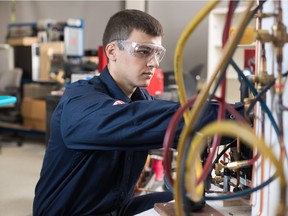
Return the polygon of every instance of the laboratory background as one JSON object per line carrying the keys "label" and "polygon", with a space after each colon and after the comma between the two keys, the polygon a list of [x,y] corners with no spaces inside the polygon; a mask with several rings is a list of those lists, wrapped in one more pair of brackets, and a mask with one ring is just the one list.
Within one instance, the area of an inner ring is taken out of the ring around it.
{"label": "laboratory background", "polygon": [[[166,48],[165,56],[147,88],[148,92],[156,98],[179,102],[182,108],[177,114],[167,129],[167,138],[173,136],[173,124],[177,125],[180,118],[184,118],[185,124],[176,150],[171,150],[169,141],[163,139],[163,148],[151,151],[135,190],[135,196],[152,192],[170,190],[174,195],[173,202],[155,204],[154,209],[138,214],[143,216],[172,215],[255,215],[288,215],[287,157],[288,139],[288,86],[287,82],[288,68],[288,35],[287,31],[288,19],[288,2],[283,0],[251,1],[215,1],[197,0],[175,1],[142,0],[110,1],[11,1],[0,1],[0,210],[0,216],[32,216],[32,206],[35,186],[39,177],[43,159],[50,132],[50,118],[67,85],[80,80],[87,80],[99,75],[106,65],[107,61],[102,44],[102,35],[109,18],[118,11],[125,9],[137,9],[147,12],[160,21],[164,30],[162,45]],[[202,131],[192,134],[198,114],[205,109],[204,100],[216,100],[231,114],[232,123],[220,119],[210,124]],[[229,105],[241,102],[246,109],[241,116],[235,114]],[[229,137],[229,140],[218,139],[221,135]],[[185,196],[189,196],[189,202],[183,200]]]}

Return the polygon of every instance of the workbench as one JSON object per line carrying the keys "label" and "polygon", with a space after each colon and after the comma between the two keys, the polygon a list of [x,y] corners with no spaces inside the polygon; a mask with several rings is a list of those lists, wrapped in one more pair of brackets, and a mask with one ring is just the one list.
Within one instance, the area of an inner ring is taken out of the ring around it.
{"label": "workbench", "polygon": [[[251,214],[251,207],[248,202],[242,199],[238,199],[236,200],[228,201],[222,202],[224,201],[210,201],[206,203],[205,207],[201,210],[200,211],[191,213],[191,216],[245,216],[250,216]],[[150,209],[146,211],[136,215],[134,216],[176,216],[174,206],[174,201],[167,203],[157,203],[155,204],[153,209]]]}

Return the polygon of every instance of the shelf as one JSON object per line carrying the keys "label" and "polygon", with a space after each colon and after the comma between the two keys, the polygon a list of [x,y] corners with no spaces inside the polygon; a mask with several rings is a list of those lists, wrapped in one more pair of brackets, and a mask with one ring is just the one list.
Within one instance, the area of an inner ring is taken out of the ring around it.
{"label": "shelf", "polygon": [[[255,41],[254,43],[248,44],[241,44],[237,45],[237,48],[242,48],[246,49],[249,48],[255,48],[256,44]],[[214,47],[217,48],[222,49],[222,44],[215,44]]]}
{"label": "shelf", "polygon": [[[208,49],[207,80],[211,77],[223,56],[222,40],[222,36],[226,19],[228,8],[217,8],[212,10],[209,16],[208,39]],[[227,83],[227,87],[226,96],[227,102],[233,103],[240,101],[240,84],[238,80],[238,74],[232,66],[228,66],[226,73]],[[239,44],[236,49],[232,57],[232,58],[241,70],[247,67],[248,63],[254,57],[253,52],[255,52],[256,43],[254,42],[250,44]],[[243,7],[238,7],[234,13],[231,23],[231,31],[235,31],[238,27],[240,22],[241,22],[243,14],[247,8],[242,6]],[[246,37],[242,38],[245,39],[240,42],[248,42],[253,41],[253,31],[255,24],[254,18],[249,24],[249,29],[247,28]],[[215,95],[219,96],[219,91],[217,91]]]}
{"label": "shelf", "polygon": [[0,122],[0,125],[1,131],[7,131],[19,133],[28,134],[43,136],[45,136],[46,133],[42,131],[33,130],[25,128],[23,125],[14,123]]}

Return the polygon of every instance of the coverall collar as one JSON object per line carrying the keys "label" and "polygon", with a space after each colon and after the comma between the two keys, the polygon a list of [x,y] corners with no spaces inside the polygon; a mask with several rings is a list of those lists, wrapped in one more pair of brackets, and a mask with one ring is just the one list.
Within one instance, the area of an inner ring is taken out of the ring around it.
{"label": "coverall collar", "polygon": [[100,79],[107,87],[107,88],[111,95],[113,97],[116,99],[121,100],[127,103],[130,103],[133,99],[133,101],[138,100],[144,100],[145,98],[140,88],[138,86],[136,89],[132,95],[132,97],[131,95],[132,100],[124,94],[124,93],[113,79],[107,67],[108,66],[106,66],[100,75]]}

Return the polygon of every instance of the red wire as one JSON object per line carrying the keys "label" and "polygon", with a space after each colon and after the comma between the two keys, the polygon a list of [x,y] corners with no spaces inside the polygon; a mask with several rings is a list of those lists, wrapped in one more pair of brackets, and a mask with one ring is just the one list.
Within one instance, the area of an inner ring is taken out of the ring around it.
{"label": "red wire", "polygon": [[[213,159],[219,143],[213,142],[214,146],[212,144],[212,150],[210,154],[209,154],[207,159],[203,168],[203,170],[199,178],[197,178],[196,185],[197,185],[207,177],[210,172]],[[236,118],[236,120],[237,120],[242,123],[246,123],[245,119],[229,104],[225,103],[224,106],[224,108]],[[222,99],[215,97],[216,100],[220,101]],[[222,136],[218,136],[219,138]],[[220,139],[219,142],[220,144]]]}
{"label": "red wire", "polygon": [[[211,153],[209,154],[202,173],[200,177],[198,178],[196,183],[197,185],[205,179],[210,171],[211,167],[211,165],[205,165],[208,164],[212,164],[212,162],[213,158],[216,153],[216,152],[221,140],[221,136],[216,134],[213,138],[213,142],[211,147],[212,149]],[[222,47],[224,47],[228,40],[229,36],[229,32],[235,6],[233,0],[230,0],[229,5],[229,7],[227,15],[223,32],[222,41]],[[220,121],[224,118],[225,112],[225,106],[226,86],[226,75],[221,82],[221,97],[217,99],[219,100],[220,104],[218,112],[217,120]]]}
{"label": "red wire", "polygon": [[[169,183],[173,185],[174,180],[171,174],[171,152],[170,150],[173,144],[173,143],[175,136],[176,128],[178,127],[180,120],[183,116],[184,112],[190,107],[193,105],[196,99],[196,95],[190,99],[182,106],[176,111],[168,125],[164,138],[163,145],[163,163],[165,174]],[[203,171],[200,177],[197,181],[197,183],[200,178],[205,178],[208,174],[211,168],[213,157],[212,153],[209,155],[206,163],[205,164]],[[241,122],[245,122],[245,119],[230,105],[226,103],[225,104],[225,109],[231,113],[237,120]],[[220,101],[220,98],[216,97],[214,98],[218,101]],[[211,162],[208,161],[209,160],[211,160]]]}
{"label": "red wire", "polygon": [[[179,123],[180,119],[187,108],[194,104],[196,97],[195,96],[185,103],[183,107],[180,107],[174,115],[171,120],[166,131],[163,144],[163,162],[164,166],[165,174],[169,183],[173,186],[173,179],[171,173],[171,164],[170,157],[171,159],[170,149],[172,145],[175,135],[176,129]],[[225,102],[226,86],[226,78],[225,76],[221,83],[221,98],[216,98],[220,103],[217,119],[219,121],[223,119],[225,114],[225,109],[227,109],[231,114],[235,116],[236,119],[240,121],[245,122],[244,118],[236,112],[234,108],[230,105]],[[212,160],[215,154],[220,143],[221,137],[220,135],[215,135],[213,141],[212,146],[212,150],[208,157],[200,177],[197,179],[196,183],[197,185],[206,178],[211,169]],[[229,37],[229,32],[234,11],[236,5],[234,1],[230,0],[229,7],[225,24],[223,32],[222,42],[222,46],[224,47]]]}
{"label": "red wire", "polygon": [[222,37],[222,47],[224,47],[227,41],[228,41],[230,28],[232,19],[233,17],[234,10],[236,5],[235,6],[236,1],[232,0],[230,0],[228,8],[227,18],[226,16],[225,24]]}
{"label": "red wire", "polygon": [[[208,157],[200,177],[197,179],[196,183],[197,185],[205,179],[210,171],[213,158],[216,153],[216,152],[221,140],[221,136],[219,135],[215,135],[213,139],[212,147],[211,145],[212,150],[208,156]],[[229,32],[234,11],[235,5],[233,0],[230,0],[229,5],[229,7],[227,15],[223,32],[222,41],[222,47],[224,47],[228,40],[229,36]],[[222,79],[221,86],[221,97],[217,100],[221,103],[220,104],[218,112],[217,120],[220,121],[224,118],[225,112],[225,105],[226,85],[226,76]]]}
{"label": "red wire", "polygon": [[257,160],[260,156],[259,154],[256,154],[252,159],[248,160],[248,164],[253,165]]}
{"label": "red wire", "polygon": [[170,159],[171,157],[171,153],[170,149],[172,146],[174,140],[176,129],[185,111],[186,110],[194,104],[196,97],[197,96],[195,96],[190,99],[182,106],[179,108],[173,116],[166,130],[163,143],[163,163],[165,174],[169,183],[172,185],[173,185],[173,178],[171,174],[171,163]]}

